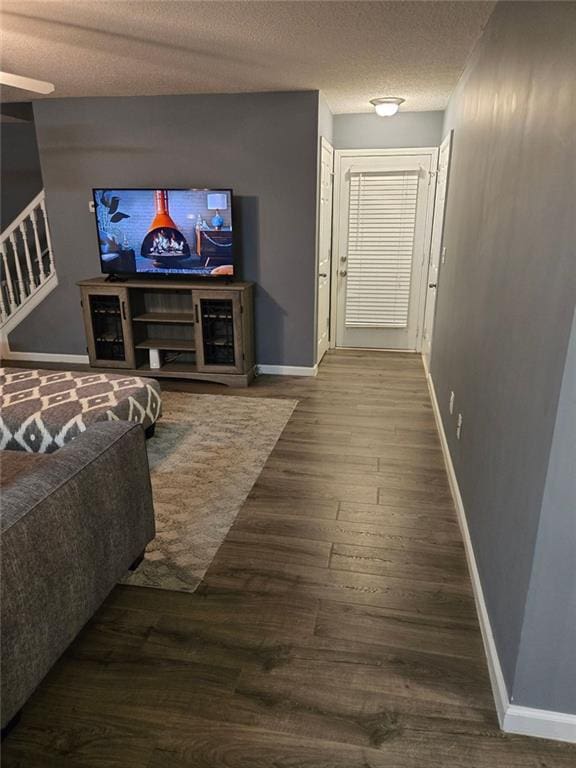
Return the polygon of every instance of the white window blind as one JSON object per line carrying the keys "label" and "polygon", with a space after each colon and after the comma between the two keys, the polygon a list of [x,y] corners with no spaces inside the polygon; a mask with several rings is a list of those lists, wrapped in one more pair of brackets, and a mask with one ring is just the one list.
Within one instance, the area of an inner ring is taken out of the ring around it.
{"label": "white window blind", "polygon": [[346,327],[407,327],[408,319],[418,188],[418,171],[390,172],[350,173],[350,190],[345,321]]}

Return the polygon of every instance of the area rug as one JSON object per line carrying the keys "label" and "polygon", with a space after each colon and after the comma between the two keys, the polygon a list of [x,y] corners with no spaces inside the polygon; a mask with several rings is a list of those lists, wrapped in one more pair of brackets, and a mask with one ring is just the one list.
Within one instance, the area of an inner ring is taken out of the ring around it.
{"label": "area rug", "polygon": [[125,580],[126,584],[172,590],[193,592],[201,580],[258,476],[297,403],[296,400],[204,395],[163,392],[162,418],[157,422],[155,436],[147,441],[156,519],[156,537],[147,549],[143,563]]}

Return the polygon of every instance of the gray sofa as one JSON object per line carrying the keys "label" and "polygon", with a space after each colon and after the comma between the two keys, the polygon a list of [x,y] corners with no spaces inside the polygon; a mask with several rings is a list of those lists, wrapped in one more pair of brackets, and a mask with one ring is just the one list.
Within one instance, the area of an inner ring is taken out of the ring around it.
{"label": "gray sofa", "polygon": [[1,533],[1,614],[2,648],[1,671],[2,728],[13,718],[48,671],[116,584],[143,552],[155,531],[150,481],[143,428],[138,424],[123,422],[96,423],[55,453],[42,454],[13,451],[0,451],[2,476]]}

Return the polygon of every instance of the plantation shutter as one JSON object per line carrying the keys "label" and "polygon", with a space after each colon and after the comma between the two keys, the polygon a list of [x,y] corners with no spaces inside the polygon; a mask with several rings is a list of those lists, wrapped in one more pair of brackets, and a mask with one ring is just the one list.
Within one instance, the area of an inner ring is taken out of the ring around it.
{"label": "plantation shutter", "polygon": [[418,191],[418,170],[395,172],[374,172],[366,173],[352,172],[350,176],[350,190],[345,321],[346,327],[382,327],[399,328],[407,326],[409,305]]}

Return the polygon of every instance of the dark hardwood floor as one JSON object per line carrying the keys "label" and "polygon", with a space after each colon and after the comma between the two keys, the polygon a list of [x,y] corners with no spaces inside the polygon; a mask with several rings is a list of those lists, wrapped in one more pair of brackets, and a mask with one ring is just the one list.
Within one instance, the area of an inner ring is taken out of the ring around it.
{"label": "dark hardwood floor", "polygon": [[576,765],[576,746],[502,734],[498,728],[466,564],[420,358],[414,355],[343,351],[327,354],[316,379],[263,377],[246,391],[192,383],[163,382],[164,388],[238,396],[299,398],[299,404],[196,594],[118,586],[25,707],[22,721],[3,744],[3,765],[9,768],[393,768],[547,768]]}

